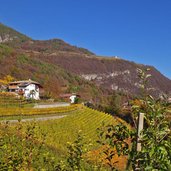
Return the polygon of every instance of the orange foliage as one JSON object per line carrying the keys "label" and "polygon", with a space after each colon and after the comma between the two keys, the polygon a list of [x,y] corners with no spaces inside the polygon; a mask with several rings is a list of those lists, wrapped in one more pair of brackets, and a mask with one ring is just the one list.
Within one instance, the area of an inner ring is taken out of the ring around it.
{"label": "orange foliage", "polygon": [[[105,159],[106,157],[103,153],[103,155],[101,154],[104,149],[105,151],[106,146],[103,146],[95,150],[89,151],[86,155],[86,157],[90,163],[92,163],[98,166],[100,166],[102,164],[103,166],[107,166],[107,161]],[[112,162],[115,167],[120,170],[124,170],[126,166],[127,160],[127,156],[118,156],[117,154],[113,156]]]}

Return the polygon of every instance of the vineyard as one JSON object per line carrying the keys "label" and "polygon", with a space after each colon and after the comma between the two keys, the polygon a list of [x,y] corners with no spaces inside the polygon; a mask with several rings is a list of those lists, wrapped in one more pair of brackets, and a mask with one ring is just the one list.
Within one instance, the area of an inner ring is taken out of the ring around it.
{"label": "vineyard", "polygon": [[[76,106],[66,107],[62,107],[56,110],[56,113],[60,113],[63,111],[67,112],[66,113],[71,111],[71,109],[78,109],[66,117],[61,119],[44,121],[35,124],[40,128],[40,129],[46,136],[46,142],[49,146],[53,147],[57,150],[61,151],[64,153],[66,150],[66,142],[72,142],[76,137],[79,131],[82,130],[82,133],[87,137],[85,138],[93,140],[93,146],[96,146],[96,129],[101,126],[102,122],[108,124],[112,123],[115,124],[119,122],[121,122],[121,120],[117,118],[115,119],[110,115],[85,107],[80,105],[79,108]],[[53,111],[55,109],[45,109],[45,111],[47,110],[51,110]],[[27,123],[23,123],[23,125],[27,125]],[[39,130],[37,133],[39,134]]]}
{"label": "vineyard", "polygon": [[[43,143],[44,145],[44,152],[51,156],[53,156],[55,162],[57,162],[62,159],[65,158],[67,151],[67,143],[69,142],[73,142],[76,138],[79,132],[81,131],[81,134],[85,136],[84,140],[86,143],[91,142],[90,151],[98,150],[99,146],[96,141],[97,141],[98,137],[97,136],[97,128],[98,128],[103,124],[101,123],[110,124],[114,124],[114,125],[120,122],[123,122],[119,119],[115,118],[115,119],[110,115],[79,105],[76,110],[66,117],[65,117],[61,119],[53,120],[38,122],[34,123],[34,122],[21,123],[9,125],[3,124],[1,123],[0,128],[1,126],[1,133],[0,135],[4,135],[5,127],[8,127],[8,133],[13,135],[12,139],[10,140],[9,135],[6,141],[11,141],[11,145],[12,144],[16,142],[14,141],[19,141],[21,140],[16,140],[17,138],[18,137],[18,139],[22,139],[28,130],[28,127],[31,127],[31,125],[34,125],[34,137],[36,137],[36,141],[34,145],[34,148],[39,148],[39,145]],[[63,110],[67,111],[69,107],[63,107]],[[19,129],[21,133],[20,132],[19,138],[18,135],[18,131]],[[3,150],[0,152],[0,156],[2,156]],[[74,109],[77,107],[74,106],[70,108]],[[35,167],[37,167],[36,165],[35,163]],[[40,160],[39,163],[41,163]],[[43,165],[42,168],[44,167]]]}
{"label": "vineyard", "polygon": [[[0,111],[0,116],[4,118],[22,116],[27,116],[31,118],[35,116],[41,116],[66,115],[66,117],[45,121],[38,121],[22,122],[19,119],[18,123],[0,122],[0,171],[9,170],[50,170],[54,171],[87,170],[99,170],[103,171],[110,170],[133,170],[136,168],[140,168],[140,170],[153,170],[154,167],[157,170],[170,170],[171,168],[170,162],[171,146],[170,122],[168,120],[168,116],[170,116],[170,108],[161,102],[150,97],[144,100],[139,101],[139,104],[135,103],[132,107],[132,111],[136,118],[137,114],[143,111],[146,115],[145,121],[147,125],[144,126],[142,141],[142,151],[136,151],[137,130],[127,124],[122,120],[118,118],[102,112],[88,108],[80,104],[65,107],[47,108],[34,108],[34,102],[28,105],[25,100],[24,105],[20,106],[19,104],[22,99],[15,99],[18,103],[14,103],[8,99],[13,97],[5,99],[3,96]],[[138,159],[142,163],[137,163]],[[3,106],[5,100],[6,105]],[[8,109],[7,105],[11,106]]]}
{"label": "vineyard", "polygon": [[49,115],[53,114],[57,115],[62,113],[63,114],[76,110],[77,110],[78,107],[79,109],[79,105],[70,105],[72,106],[62,107],[46,108],[32,108],[28,107],[23,108],[15,107],[6,109],[8,108],[0,108],[0,117],[11,116],[23,116],[40,115]]}
{"label": "vineyard", "polygon": [[5,93],[1,93],[0,96],[0,119],[2,119],[8,116],[19,116],[23,117],[26,116],[43,115],[64,115],[76,110],[79,109],[80,105],[74,105],[63,107],[42,108],[34,108],[35,103],[33,102],[35,101],[29,101],[24,99],[18,98],[17,99],[14,95]]}
{"label": "vineyard", "polygon": [[31,101],[26,100],[22,98],[16,96],[16,94],[7,92],[0,92],[0,108],[10,108],[17,107],[21,108],[28,107],[33,107],[33,102]]}
{"label": "vineyard", "polygon": [[80,129],[81,131],[82,129],[82,134],[84,134],[85,135],[87,140],[91,140],[93,147],[97,146],[96,142],[97,138],[97,131],[96,133],[97,128],[101,126],[102,122],[106,123],[107,124],[111,123],[115,124],[119,122],[121,120],[114,120],[112,116],[104,113],[100,112],[84,107],[81,108],[83,109],[78,110],[73,114],[61,119],[57,120],[53,120],[40,123],[39,124],[39,125],[42,130],[46,135],[47,140],[47,144],[64,153],[65,153],[66,149],[66,142],[73,142],[76,137]]}

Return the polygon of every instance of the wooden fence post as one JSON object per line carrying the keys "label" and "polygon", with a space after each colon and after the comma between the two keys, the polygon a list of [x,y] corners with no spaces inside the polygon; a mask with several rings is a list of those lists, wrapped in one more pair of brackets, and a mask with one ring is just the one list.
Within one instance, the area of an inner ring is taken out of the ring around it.
{"label": "wooden fence post", "polygon": [[[136,151],[139,152],[141,151],[141,143],[142,133],[141,133],[143,129],[144,121],[144,113],[139,113],[138,117],[138,121],[137,134],[137,142]],[[139,160],[136,160],[135,171],[140,171],[139,162]]]}
{"label": "wooden fence post", "polygon": [[136,148],[137,152],[140,151],[141,151],[141,133],[143,129],[144,121],[144,113],[139,113],[138,118],[138,123],[137,136],[137,150]]}

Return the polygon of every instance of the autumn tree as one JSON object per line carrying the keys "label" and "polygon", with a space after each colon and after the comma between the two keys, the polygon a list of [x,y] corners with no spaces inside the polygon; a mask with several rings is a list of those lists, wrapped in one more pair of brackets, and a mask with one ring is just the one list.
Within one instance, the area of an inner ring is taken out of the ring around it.
{"label": "autumn tree", "polygon": [[14,81],[14,77],[11,76],[11,75],[7,75],[2,79],[0,79],[0,84],[7,85],[10,83],[8,82]]}

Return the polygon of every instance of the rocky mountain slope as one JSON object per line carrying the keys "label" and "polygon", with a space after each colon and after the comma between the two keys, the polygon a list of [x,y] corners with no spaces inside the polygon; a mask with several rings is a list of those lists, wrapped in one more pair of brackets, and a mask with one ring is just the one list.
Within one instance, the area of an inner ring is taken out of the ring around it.
{"label": "rocky mountain slope", "polygon": [[19,43],[27,41],[31,39],[31,38],[28,37],[23,34],[20,33],[13,29],[10,29],[12,28],[6,26],[1,23],[0,24],[0,43],[11,42],[13,42],[14,45],[14,42],[18,44]]}
{"label": "rocky mountain slope", "polygon": [[[111,58],[98,56],[84,48],[79,48],[75,46],[72,46],[60,39],[46,40],[44,41],[34,40],[22,34],[21,34],[10,28],[0,24],[0,40],[1,44],[0,55],[0,67],[1,65],[0,76],[10,74],[14,76],[18,79],[22,79],[31,78],[42,83],[45,87],[47,89],[55,94],[55,90],[58,86],[58,92],[73,91],[82,92],[90,91],[97,95],[100,91],[102,94],[107,91],[122,91],[126,93],[139,94],[140,90],[139,80],[137,76],[137,68],[150,68],[152,76],[150,80],[149,87],[153,94],[158,95],[161,93],[171,93],[171,81],[154,68],[154,67],[138,64],[115,57]],[[47,86],[49,82],[51,86]]]}
{"label": "rocky mountain slope", "polygon": [[96,83],[96,85],[97,85],[110,90],[116,90],[122,91],[128,93],[133,93],[138,94],[140,91],[139,79],[137,75],[137,68],[150,68],[149,72],[152,76],[149,83],[149,87],[153,93],[154,94],[165,93],[169,93],[171,90],[171,81],[167,78],[165,77],[158,71],[153,67],[149,66],[146,66],[138,64],[121,59],[115,58],[116,57],[111,58],[99,57],[95,56],[91,56],[76,54],[67,53],[67,54],[63,52],[59,52],[58,54],[53,55],[53,54],[41,56],[39,56],[39,59],[51,63],[58,65],[63,68],[69,71],[78,75],[86,80],[91,81]]}

